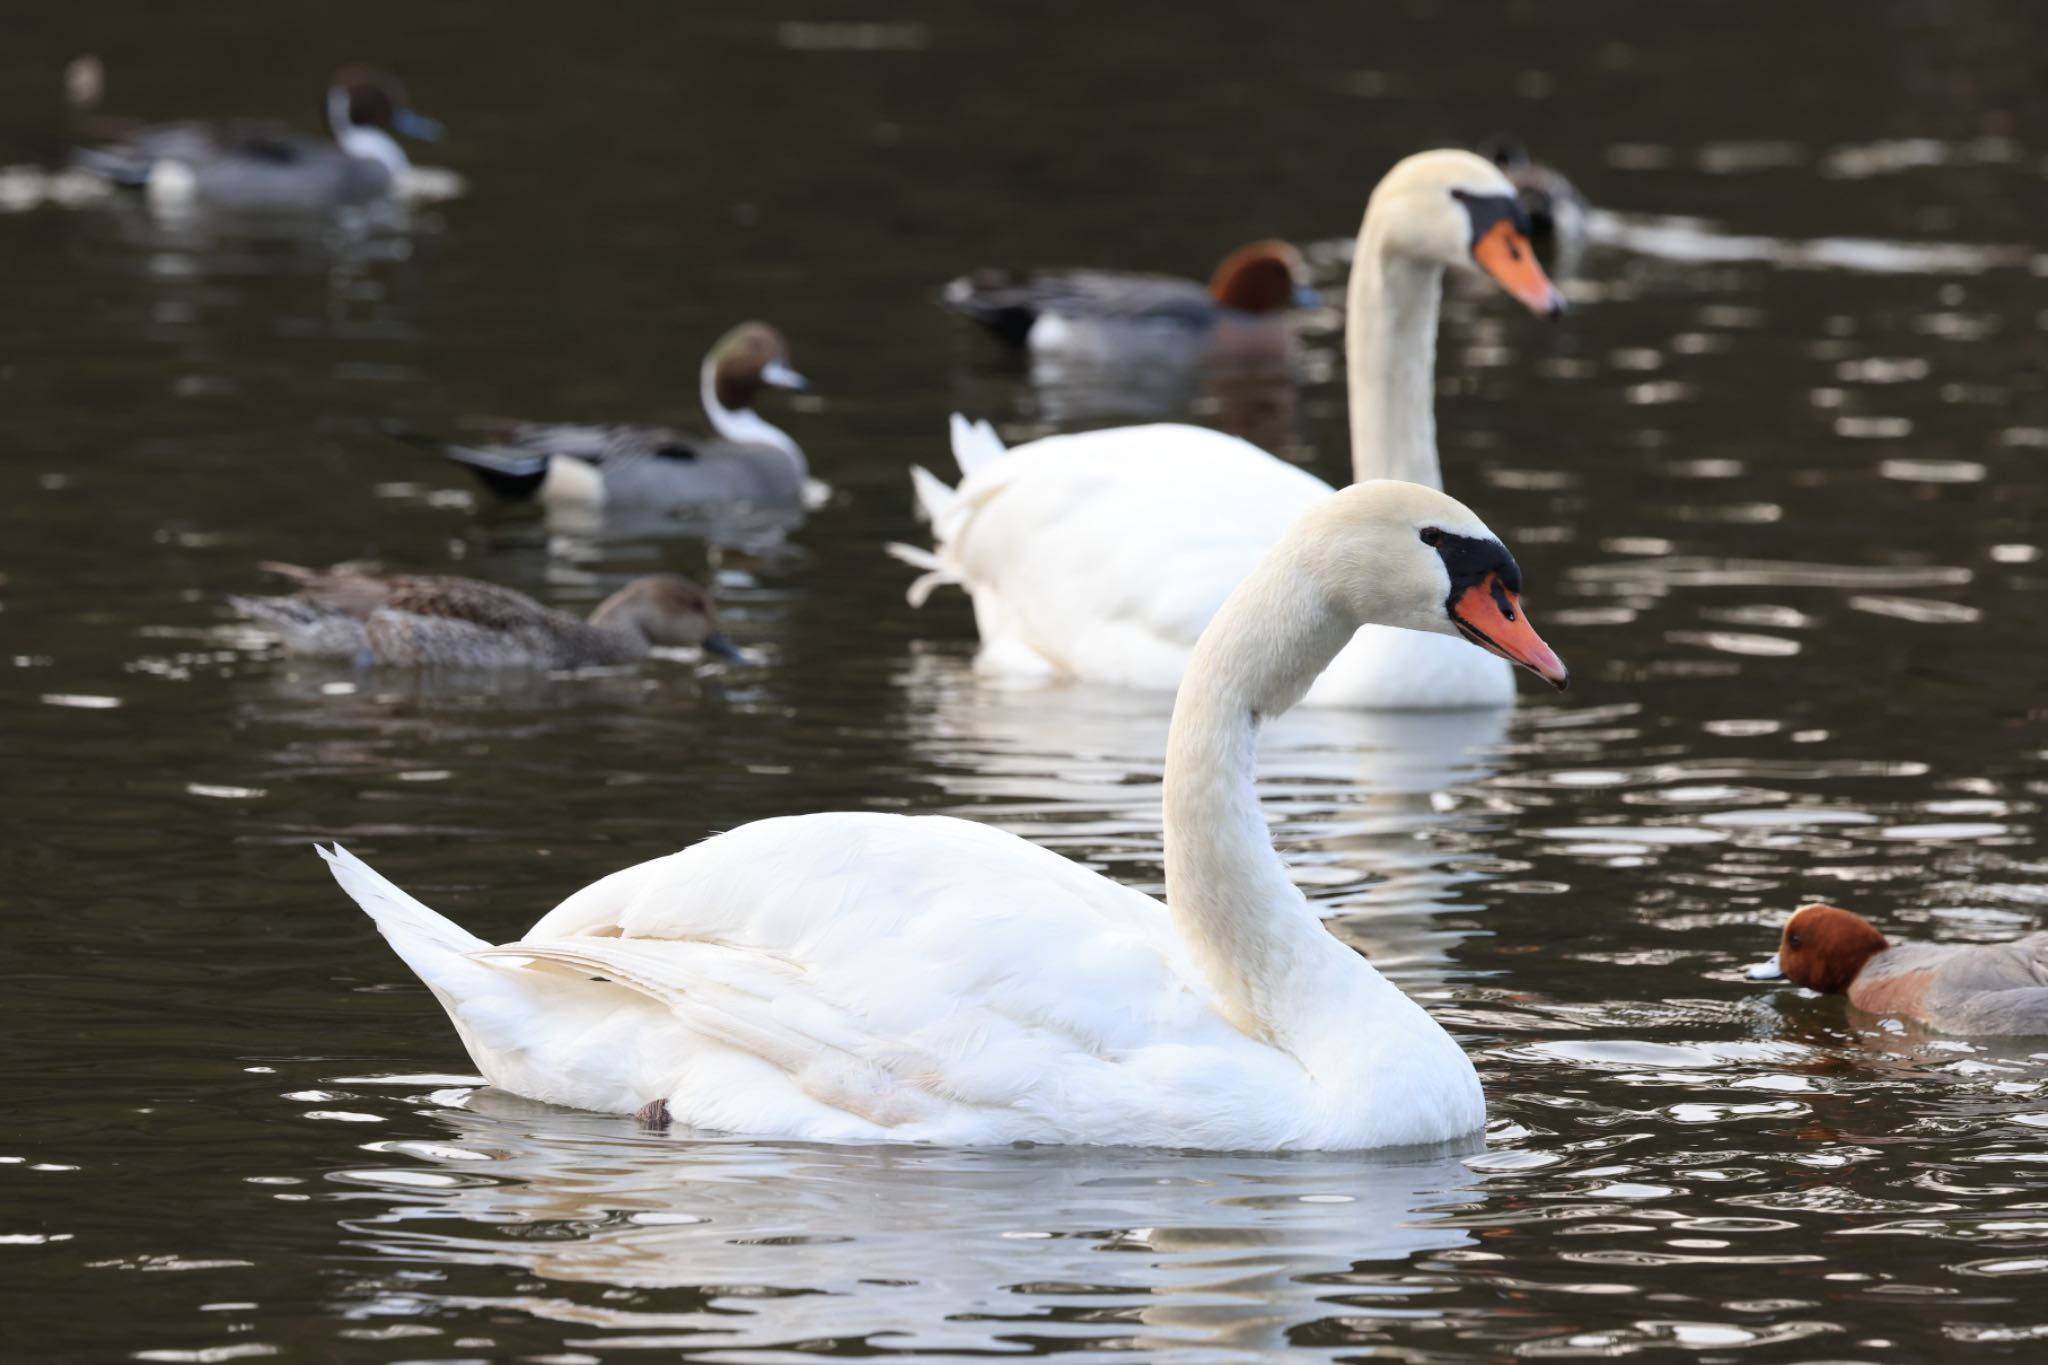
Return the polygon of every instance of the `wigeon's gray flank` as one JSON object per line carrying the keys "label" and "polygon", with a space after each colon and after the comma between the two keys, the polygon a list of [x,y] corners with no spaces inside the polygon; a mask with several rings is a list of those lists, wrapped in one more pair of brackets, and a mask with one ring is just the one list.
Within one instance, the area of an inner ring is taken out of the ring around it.
{"label": "wigeon's gray flank", "polygon": [[77,149],[75,164],[117,185],[147,191],[153,200],[235,210],[322,210],[381,199],[395,192],[411,165],[395,136],[438,139],[441,125],[412,111],[405,89],[391,73],[375,67],[351,67],[338,72],[324,102],[331,140],[313,137],[274,122],[250,120],[188,121],[130,127],[100,147]]}
{"label": "wigeon's gray flank", "polygon": [[395,425],[390,434],[469,467],[490,492],[507,501],[650,507],[655,509],[794,506],[802,504],[810,474],[797,442],[754,412],[754,405],[765,389],[804,390],[808,382],[790,366],[788,344],[780,332],[764,322],[746,322],[726,334],[709,351],[700,370],[701,399],[716,436],[708,438],[661,426],[544,423],[492,418],[470,418],[461,425],[477,435],[470,441],[449,440]]}
{"label": "wigeon's gray flank", "polygon": [[1785,979],[1816,992],[1845,994],[1852,1005],[1867,1012],[1913,1018],[1943,1032],[1961,1036],[2048,1035],[2048,931],[1999,944],[1893,944],[1862,916],[1829,904],[1810,904],[1800,907],[1785,924],[1775,958],[1748,970],[1750,980]]}
{"label": "wigeon's gray flank", "polygon": [[1013,344],[1027,344],[1035,351],[1108,348],[1111,343],[1095,333],[1139,332],[1205,340],[1222,327],[1270,322],[1279,327],[1275,341],[1285,343],[1284,314],[1288,309],[1316,304],[1300,252],[1285,241],[1264,240],[1242,246],[1225,258],[1207,284],[1178,277],[1087,269],[1021,272],[987,267],[950,282],[942,292],[942,302]]}
{"label": "wigeon's gray flank", "polygon": [[719,630],[713,601],[696,583],[669,573],[635,579],[603,601],[584,622],[508,588],[460,577],[326,574],[292,565],[266,563],[265,568],[294,580],[300,591],[288,597],[228,599],[239,612],[277,631],[289,653],[338,661],[405,667],[568,669],[623,664],[646,657],[654,646],[691,646],[731,659],[743,656]]}

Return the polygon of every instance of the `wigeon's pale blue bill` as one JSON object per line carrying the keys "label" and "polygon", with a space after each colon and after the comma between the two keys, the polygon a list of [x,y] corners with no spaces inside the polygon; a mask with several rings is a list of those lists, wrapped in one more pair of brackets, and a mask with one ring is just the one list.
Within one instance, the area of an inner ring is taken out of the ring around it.
{"label": "wigeon's pale blue bill", "polygon": [[444,130],[441,122],[408,109],[399,109],[393,117],[392,128],[399,134],[424,142],[438,142],[443,135]]}
{"label": "wigeon's pale blue bill", "polygon": [[1314,308],[1320,306],[1321,300],[1319,295],[1312,285],[1302,284],[1296,287],[1294,298],[1294,305],[1298,308]]}
{"label": "wigeon's pale blue bill", "polygon": [[703,640],[701,648],[708,654],[738,662],[745,662],[749,660],[743,650],[720,632],[714,631]]}
{"label": "wigeon's pale blue bill", "polygon": [[1769,960],[1749,967],[1745,973],[1747,979],[1755,981],[1783,980],[1784,974],[1778,957],[1774,954]]}
{"label": "wigeon's pale blue bill", "polygon": [[803,376],[781,360],[772,360],[762,367],[761,376],[763,382],[772,386],[794,391],[802,391],[808,389],[808,381]]}

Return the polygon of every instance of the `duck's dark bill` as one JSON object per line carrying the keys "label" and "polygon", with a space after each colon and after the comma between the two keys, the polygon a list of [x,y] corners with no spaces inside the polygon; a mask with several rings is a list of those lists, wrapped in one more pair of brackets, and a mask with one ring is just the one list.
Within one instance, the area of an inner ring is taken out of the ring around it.
{"label": "duck's dark bill", "polygon": [[744,662],[747,658],[744,652],[726,636],[719,632],[714,632],[705,638],[701,647],[707,654],[735,661]]}
{"label": "duck's dark bill", "polygon": [[1511,222],[1502,220],[1486,230],[1472,248],[1473,259],[1509,293],[1532,311],[1544,316],[1555,316],[1565,311],[1565,299],[1543,270],[1527,237]]}
{"label": "duck's dark bill", "polygon": [[1451,620],[1470,641],[1529,670],[1561,690],[1567,688],[1570,676],[1564,663],[1537,634],[1520,608],[1518,598],[1501,584],[1497,574],[1490,574],[1454,598],[1450,611]]}

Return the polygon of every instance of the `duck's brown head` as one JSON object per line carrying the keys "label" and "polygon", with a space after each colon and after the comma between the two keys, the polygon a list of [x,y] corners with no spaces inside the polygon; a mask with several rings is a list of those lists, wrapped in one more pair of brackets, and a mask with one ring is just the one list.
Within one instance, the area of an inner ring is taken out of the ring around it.
{"label": "duck's brown head", "polygon": [[1274,313],[1298,306],[1311,306],[1318,300],[1307,284],[1306,266],[1299,251],[1290,243],[1279,240],[1263,240],[1240,247],[1224,259],[1212,276],[1208,292],[1220,307],[1246,313]]}
{"label": "duck's brown head", "polygon": [[1783,926],[1778,954],[1770,961],[1749,969],[1748,976],[1752,980],[1786,979],[1806,989],[1822,993],[1845,992],[1871,958],[1889,947],[1886,937],[1865,919],[1846,909],[1822,903],[1802,905]]}
{"label": "duck's brown head", "polygon": [[716,343],[707,358],[713,394],[720,405],[731,411],[751,409],[764,386],[800,391],[808,387],[805,379],[790,366],[788,342],[776,328],[764,322],[752,321],[737,326]]}

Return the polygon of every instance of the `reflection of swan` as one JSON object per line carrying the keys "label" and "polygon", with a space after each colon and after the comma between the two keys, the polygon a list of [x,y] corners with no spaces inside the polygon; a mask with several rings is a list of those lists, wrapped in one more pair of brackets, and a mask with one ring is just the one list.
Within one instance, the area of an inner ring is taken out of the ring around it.
{"label": "reflection of swan", "polygon": [[[433,1316],[457,1306],[462,1266],[501,1266],[546,1282],[517,1297],[493,1297],[490,1307],[571,1325],[586,1348],[602,1348],[609,1332],[691,1350],[767,1349],[800,1340],[868,1338],[889,1351],[1002,1351],[1021,1329],[1087,1349],[1092,1342],[1138,1349],[1145,1358],[1284,1350],[1289,1332],[1337,1313],[1359,1265],[1468,1243],[1470,1235],[1431,1214],[1473,1204],[1475,1177],[1453,1157],[1199,1156],[1114,1149],[956,1150],[632,1139],[617,1121],[562,1115],[487,1089],[436,1116],[454,1131],[376,1144],[387,1162],[333,1174],[331,1180],[390,1193],[381,1212],[347,1218],[351,1241],[404,1266],[368,1276],[351,1317]],[[419,1270],[449,1270],[442,1288]]]}
{"label": "reflection of swan", "polygon": [[[1471,842],[1457,838],[1476,817],[1450,793],[1486,781],[1512,713],[1496,708],[1395,713],[1301,708],[1275,720],[1263,733],[1257,775],[1275,841],[1318,914],[1346,919],[1339,934],[1409,986],[1417,966],[1439,966],[1450,943],[1434,914],[1457,901],[1459,886],[1481,875],[1458,867]],[[1120,880],[1157,886],[1162,845],[1160,786],[1171,700],[1162,694],[1086,684],[990,684],[964,659],[924,651],[898,681],[917,701],[908,711],[909,738],[924,768],[957,803],[955,812],[1011,830],[1049,848],[1088,850],[1091,864],[1114,868]]]}
{"label": "reflection of swan", "polygon": [[1468,637],[1563,687],[1567,674],[1518,609],[1519,570],[1495,536],[1455,499],[1415,485],[1376,480],[1330,496],[1296,524],[1220,610],[1194,654],[1175,706],[1163,787],[1168,893],[1166,905],[1006,833],[967,821],[843,812],[753,822],[677,854],[616,872],[569,897],[518,942],[494,948],[413,899],[343,850],[323,851],[339,881],[442,1004],[479,1069],[497,1085],[536,1098],[612,1113],[648,1107],[698,1128],[819,1140],[1347,1149],[1446,1141],[1482,1125],[1485,1102],[1468,1058],[1428,1014],[1322,928],[1274,854],[1252,778],[1260,723],[1296,705],[1317,673],[1364,623]]}

